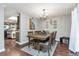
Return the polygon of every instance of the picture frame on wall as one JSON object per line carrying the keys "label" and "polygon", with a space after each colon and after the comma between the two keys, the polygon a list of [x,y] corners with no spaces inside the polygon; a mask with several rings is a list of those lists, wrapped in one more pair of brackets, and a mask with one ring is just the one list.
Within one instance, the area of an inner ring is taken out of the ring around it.
{"label": "picture frame on wall", "polygon": [[52,25],[52,19],[50,19],[50,25]]}
{"label": "picture frame on wall", "polygon": [[57,29],[57,20],[54,20],[53,23],[53,28],[56,29]]}
{"label": "picture frame on wall", "polygon": [[29,29],[31,30],[35,30],[35,25],[30,17],[29,22]]}
{"label": "picture frame on wall", "polygon": [[46,23],[46,27],[48,30],[48,23]]}

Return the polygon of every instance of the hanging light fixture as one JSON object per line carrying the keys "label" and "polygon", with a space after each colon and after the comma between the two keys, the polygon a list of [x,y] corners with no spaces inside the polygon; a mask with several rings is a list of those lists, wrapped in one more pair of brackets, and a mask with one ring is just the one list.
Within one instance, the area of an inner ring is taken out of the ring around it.
{"label": "hanging light fixture", "polygon": [[47,19],[46,13],[46,9],[43,9],[43,13],[42,17],[39,18],[45,20]]}

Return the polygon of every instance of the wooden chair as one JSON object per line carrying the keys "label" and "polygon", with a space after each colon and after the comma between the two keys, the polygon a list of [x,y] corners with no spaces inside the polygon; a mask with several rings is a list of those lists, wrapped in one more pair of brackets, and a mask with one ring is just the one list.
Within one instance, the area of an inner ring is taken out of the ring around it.
{"label": "wooden chair", "polygon": [[54,31],[52,37],[53,35],[51,42],[52,46],[54,44],[56,40],[55,41],[56,37],[57,31]]}
{"label": "wooden chair", "polygon": [[35,34],[40,34],[41,35],[42,34],[41,31],[35,31]]}
{"label": "wooden chair", "polygon": [[[34,38],[30,38],[29,40],[29,44],[28,46],[29,48],[31,44],[34,44],[33,39]],[[29,35],[33,35],[33,31],[29,31],[28,34]]]}
{"label": "wooden chair", "polygon": [[29,35],[33,35],[33,31],[29,31],[28,34]]}
{"label": "wooden chair", "polygon": [[48,55],[50,55],[50,51],[48,50],[51,50],[51,43],[52,39],[54,36],[53,37],[54,32],[49,35],[49,40],[47,42],[43,43],[39,43],[38,47],[39,45],[39,52],[42,51],[46,50],[48,53]]}

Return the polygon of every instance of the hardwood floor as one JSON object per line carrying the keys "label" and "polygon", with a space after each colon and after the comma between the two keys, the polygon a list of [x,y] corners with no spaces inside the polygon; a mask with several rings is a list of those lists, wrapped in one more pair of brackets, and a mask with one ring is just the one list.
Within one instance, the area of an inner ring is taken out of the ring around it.
{"label": "hardwood floor", "polygon": [[[31,55],[30,54],[20,50],[22,48],[28,44],[26,44],[20,45],[16,44],[15,39],[6,39],[5,42],[5,51],[0,53],[0,56],[33,56]],[[79,55],[75,54],[68,50],[68,46],[65,44],[61,44],[59,43],[54,53],[54,56],[77,56]]]}
{"label": "hardwood floor", "polygon": [[77,56],[77,54],[72,52],[68,49],[68,45],[63,43],[64,44],[61,44],[59,43],[54,53],[54,56]]}
{"label": "hardwood floor", "polygon": [[0,56],[33,56],[28,53],[24,52],[20,50],[21,46],[17,45],[15,41],[15,39],[6,39],[5,42],[5,51],[0,53]]}

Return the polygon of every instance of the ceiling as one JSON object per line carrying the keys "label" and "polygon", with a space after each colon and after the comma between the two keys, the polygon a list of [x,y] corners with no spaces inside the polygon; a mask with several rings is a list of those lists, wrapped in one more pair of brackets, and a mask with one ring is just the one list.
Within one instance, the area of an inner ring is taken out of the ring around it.
{"label": "ceiling", "polygon": [[46,9],[46,15],[49,16],[53,17],[56,16],[62,15],[66,15],[70,14],[73,9],[77,4],[75,3],[2,3],[4,4],[0,4],[1,5],[5,6],[5,17],[8,17],[13,15],[17,15],[18,13],[18,12],[22,11],[23,12],[28,16],[37,17],[42,16],[43,11],[41,10]]}

